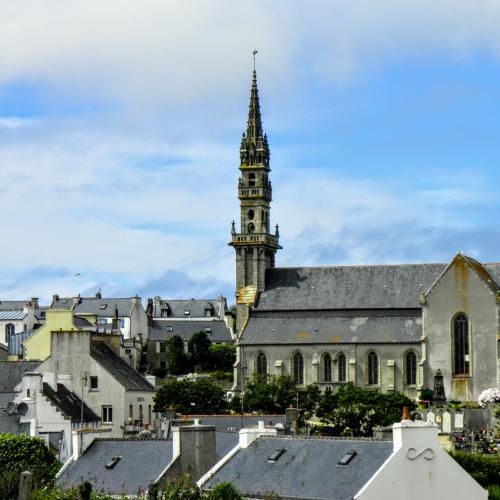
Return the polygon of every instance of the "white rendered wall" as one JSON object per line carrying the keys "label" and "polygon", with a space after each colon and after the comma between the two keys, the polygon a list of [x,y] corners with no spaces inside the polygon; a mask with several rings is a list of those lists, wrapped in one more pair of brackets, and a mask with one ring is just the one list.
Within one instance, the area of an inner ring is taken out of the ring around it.
{"label": "white rendered wall", "polygon": [[438,438],[437,427],[421,422],[404,421],[393,426],[395,451],[354,498],[358,500],[402,500],[442,500],[452,498],[456,500],[487,500],[489,494],[484,489],[441,448]]}

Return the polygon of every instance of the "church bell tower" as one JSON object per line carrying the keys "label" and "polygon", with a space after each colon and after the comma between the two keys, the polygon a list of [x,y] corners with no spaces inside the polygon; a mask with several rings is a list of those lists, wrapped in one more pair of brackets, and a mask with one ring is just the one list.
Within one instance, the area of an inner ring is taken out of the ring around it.
{"label": "church bell tower", "polygon": [[278,224],[271,235],[270,205],[272,198],[272,190],[269,178],[270,166],[269,167],[270,154],[267,136],[263,132],[257,84],[257,76],[254,68],[252,81],[247,128],[242,137],[240,149],[240,177],[238,181],[238,197],[240,201],[240,222],[238,231],[233,220],[230,245],[234,247],[236,252],[236,291],[237,313],[237,330],[238,334],[246,316],[243,310],[255,300],[256,293],[265,289],[265,270],[275,266],[275,254],[280,247]]}

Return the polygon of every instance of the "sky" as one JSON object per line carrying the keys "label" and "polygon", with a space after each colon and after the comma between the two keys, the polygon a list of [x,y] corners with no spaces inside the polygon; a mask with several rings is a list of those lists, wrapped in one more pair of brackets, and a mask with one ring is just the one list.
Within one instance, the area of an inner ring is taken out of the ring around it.
{"label": "sky", "polygon": [[493,0],[444,0],[256,1],[92,0],[0,0],[0,212],[0,300],[37,297],[47,304],[53,294],[119,296],[179,298],[211,298],[222,294],[234,302],[234,250],[228,246],[231,222],[240,216],[236,191],[241,133],[245,128],[252,69],[252,49],[258,50],[256,62],[264,128],[270,143],[273,190],[272,223],[279,223],[282,247],[276,258],[277,267],[385,263],[448,262],[459,250],[483,262],[498,261],[500,202],[500,3]]}

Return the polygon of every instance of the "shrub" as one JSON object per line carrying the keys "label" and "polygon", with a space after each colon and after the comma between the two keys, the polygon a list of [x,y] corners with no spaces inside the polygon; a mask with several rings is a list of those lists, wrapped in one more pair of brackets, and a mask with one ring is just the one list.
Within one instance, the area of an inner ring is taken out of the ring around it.
{"label": "shrub", "polygon": [[223,482],[215,486],[209,495],[209,500],[243,500],[244,498],[236,489],[231,483]]}
{"label": "shrub", "polygon": [[500,485],[500,455],[484,455],[476,453],[470,453],[459,451],[454,451],[449,454],[477,481],[484,487],[488,487],[491,485]]}
{"label": "shrub", "polygon": [[20,472],[28,470],[33,473],[33,487],[38,488],[52,484],[55,476],[61,465],[53,453],[49,451],[42,439],[32,438],[25,435],[0,434],[0,469],[2,472],[0,478],[0,498],[17,498]]}

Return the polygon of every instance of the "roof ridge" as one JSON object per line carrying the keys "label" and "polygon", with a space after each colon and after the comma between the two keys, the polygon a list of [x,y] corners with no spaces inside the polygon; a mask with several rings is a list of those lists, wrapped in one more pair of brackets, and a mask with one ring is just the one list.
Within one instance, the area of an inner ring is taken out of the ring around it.
{"label": "roof ridge", "polygon": [[424,262],[420,263],[411,263],[389,264],[348,264],[332,265],[310,266],[302,266],[280,267],[275,267],[268,270],[282,270],[305,269],[325,269],[344,268],[367,267],[401,267],[439,265],[447,265],[447,263],[439,262]]}

